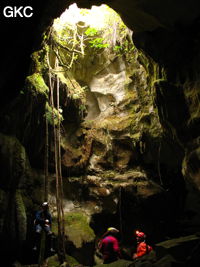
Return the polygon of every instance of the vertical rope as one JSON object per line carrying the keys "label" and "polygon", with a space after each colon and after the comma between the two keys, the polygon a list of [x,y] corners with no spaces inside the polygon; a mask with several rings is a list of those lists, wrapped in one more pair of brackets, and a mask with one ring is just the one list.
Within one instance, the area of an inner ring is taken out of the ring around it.
{"label": "vertical rope", "polygon": [[160,140],[158,151],[158,160],[157,164],[158,174],[160,182],[160,185],[163,186],[163,183],[161,175],[160,166],[160,156],[161,146],[161,142]]}
{"label": "vertical rope", "polygon": [[[49,136],[48,127],[48,121],[46,117],[45,119],[45,151],[44,168],[45,168],[44,172],[44,201],[48,201],[48,191],[49,187],[48,174],[48,165],[49,157],[48,159],[49,149],[49,141],[48,134]],[[40,248],[38,260],[38,267],[42,267],[46,266],[45,253],[46,236],[44,232],[45,231],[42,231],[41,236],[40,244]]]}
{"label": "vertical rope", "polygon": [[60,255],[61,254],[60,249],[60,244],[61,228],[60,211],[60,207],[59,188],[59,182],[58,171],[58,167],[57,142],[57,133],[55,125],[54,115],[54,99],[53,95],[54,83],[52,83],[52,79],[50,69],[50,64],[48,60],[49,70],[49,79],[50,97],[50,102],[52,110],[52,120],[53,124],[54,142],[54,152],[55,164],[56,182],[56,198],[57,216],[58,234],[58,255]]}
{"label": "vertical rope", "polygon": [[57,215],[58,233],[58,252],[59,256],[61,254],[60,250],[60,246],[61,228],[61,222],[60,213],[61,215],[60,206],[60,202],[59,185],[59,180],[58,163],[58,152],[57,143],[58,145],[57,131],[55,126],[54,115],[54,104],[53,93],[53,89],[51,83],[51,73],[50,76],[50,81],[51,97],[52,115],[53,124],[54,140],[54,152],[55,164],[56,182],[56,197]]}
{"label": "vertical rope", "polygon": [[[59,79],[57,75],[56,84],[56,108],[55,110],[54,99],[54,81],[56,81],[52,79],[51,69],[49,60],[49,56],[47,57],[47,61],[49,68],[49,77],[50,99],[50,103],[52,110],[53,134],[54,132],[54,154],[55,162],[56,184],[56,200],[57,214],[58,236],[58,257],[60,262],[63,263],[65,260],[65,236],[64,221],[63,200],[63,184],[62,179],[61,158],[61,149],[60,132],[60,128],[59,97]],[[55,68],[59,67],[58,66],[58,61],[56,57],[55,62]],[[55,123],[55,117],[59,120]],[[57,113],[56,115],[55,111],[56,109]]]}
{"label": "vertical rope", "polygon": [[49,141],[48,134],[49,136],[48,125],[48,121],[46,117],[45,119],[45,125],[46,123],[45,128],[46,132],[45,139],[45,173],[44,190],[44,201],[48,201],[48,195],[49,187],[48,174],[49,176],[48,170],[49,154]]}
{"label": "vertical rope", "polygon": [[[59,98],[59,90],[60,88],[59,83],[59,79],[57,75],[57,103],[58,119],[57,132],[58,150],[58,175],[59,181],[58,179],[59,184],[60,202],[60,212],[61,234],[60,239],[61,237],[60,243],[61,241],[61,249],[62,253],[61,260],[63,263],[65,259],[65,223],[64,219],[63,200],[63,196],[64,198],[63,189],[63,181],[62,176],[61,157],[61,153],[60,128],[60,116],[59,111],[60,107]],[[58,64],[56,59],[56,61],[56,67]]]}
{"label": "vertical rope", "polygon": [[121,240],[123,240],[123,230],[122,215],[122,188],[120,185],[119,192],[119,215],[120,223],[119,221],[120,225],[120,230],[121,236]]}

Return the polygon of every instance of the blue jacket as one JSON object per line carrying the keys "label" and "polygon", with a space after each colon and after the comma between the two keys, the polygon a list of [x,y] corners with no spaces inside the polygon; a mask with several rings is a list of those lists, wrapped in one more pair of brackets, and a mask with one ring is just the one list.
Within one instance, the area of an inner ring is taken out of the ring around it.
{"label": "blue jacket", "polygon": [[36,225],[39,224],[42,226],[44,226],[45,222],[45,220],[49,220],[49,225],[53,224],[52,223],[52,218],[51,214],[47,211],[39,210],[41,211],[37,211],[36,214],[35,219],[35,223]]}

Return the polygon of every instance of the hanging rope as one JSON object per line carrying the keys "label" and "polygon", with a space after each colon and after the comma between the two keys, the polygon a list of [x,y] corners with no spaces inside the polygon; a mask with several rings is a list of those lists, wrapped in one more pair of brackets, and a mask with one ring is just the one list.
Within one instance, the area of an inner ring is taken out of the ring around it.
{"label": "hanging rope", "polygon": [[160,159],[161,145],[162,140],[160,140],[158,150],[158,159],[157,164],[158,174],[160,182],[160,185],[163,186],[163,183],[161,175],[160,164]]}
{"label": "hanging rope", "polygon": [[[60,228],[61,234],[61,241],[60,239],[61,244],[60,244],[63,256],[61,257],[63,258],[62,261],[66,260],[65,259],[65,222],[64,217],[63,200],[63,196],[64,198],[63,191],[63,181],[62,177],[61,158],[61,145],[60,126],[60,122],[61,124],[59,113],[58,114],[58,124],[56,130],[57,128],[57,139],[58,147],[57,145],[58,151],[57,150],[58,168],[58,182],[60,205],[60,218],[61,230]],[[58,113],[60,108],[59,97],[59,79],[57,75],[57,107]],[[58,62],[56,59],[56,67],[58,66]]]}
{"label": "hanging rope", "polygon": [[[56,104],[58,119],[57,123],[55,125],[55,115],[57,114],[54,114],[55,109],[54,102],[54,81],[51,72],[51,68],[48,59],[49,71],[49,77],[50,99],[50,103],[52,110],[53,134],[54,132],[54,154],[55,162],[56,184],[56,198],[57,214],[58,236],[58,257],[60,262],[63,263],[65,260],[65,230],[63,204],[63,184],[62,179],[61,160],[60,139],[60,127],[59,106],[59,80],[57,76],[56,82],[57,86],[56,87],[56,92],[57,98]],[[57,59],[56,58],[55,63],[55,69],[58,65]]]}
{"label": "hanging rope", "polygon": [[48,170],[49,166],[48,168],[49,156],[49,140],[48,135],[49,137],[48,125],[48,121],[46,117],[45,122],[45,126],[46,124],[45,130],[46,128],[45,141],[45,165],[44,163],[45,169],[45,173],[44,178],[45,176],[44,185],[44,201],[47,202],[48,202],[48,195],[49,187],[48,174],[49,176]]}
{"label": "hanging rope", "polygon": [[[49,137],[48,125],[48,121],[46,116],[45,121],[45,148],[44,167],[44,202],[48,202],[49,181],[48,178],[49,173],[48,172],[49,166],[48,168],[49,156],[49,140],[48,135]],[[38,267],[42,267],[47,266],[47,263],[45,257],[45,252],[46,236],[44,232],[45,231],[42,231],[40,243],[40,248],[38,260]]]}
{"label": "hanging rope", "polygon": [[121,239],[123,242],[123,229],[122,214],[122,188],[120,185],[119,192],[119,216],[120,222],[119,220],[120,226]]}

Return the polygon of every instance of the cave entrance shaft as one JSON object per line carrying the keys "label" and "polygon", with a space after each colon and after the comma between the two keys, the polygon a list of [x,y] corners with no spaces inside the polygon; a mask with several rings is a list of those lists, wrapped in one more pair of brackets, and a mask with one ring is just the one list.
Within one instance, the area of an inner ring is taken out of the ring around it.
{"label": "cave entrance shaft", "polygon": [[[74,4],[62,14],[60,18],[55,19],[53,25],[44,35],[43,48],[38,54],[39,58],[36,67],[49,89],[45,110],[45,114],[50,144],[51,142],[55,146],[49,149],[55,153],[55,164],[46,164],[47,168],[54,166],[56,174],[56,195],[58,224],[60,240],[64,240],[65,221],[63,207],[63,203],[62,176],[63,172],[68,175],[68,170],[79,169],[81,173],[97,169],[90,158],[93,150],[95,151],[93,143],[101,142],[103,148],[101,152],[106,163],[100,163],[100,169],[107,168],[119,170],[119,168],[127,168],[132,159],[130,145],[131,140],[123,140],[116,144],[112,128],[126,131],[131,126],[134,114],[130,102],[130,97],[136,97],[137,93],[131,78],[133,65],[142,76],[145,70],[137,61],[138,52],[132,41],[132,31],[127,28],[117,13],[107,6],[94,7],[90,9],[80,9]],[[122,160],[120,153],[122,148],[126,150],[126,154]],[[64,244],[60,248],[61,259],[64,252]],[[46,159],[52,161],[52,153]],[[129,109],[125,110],[126,105]],[[77,135],[78,130],[81,134]],[[70,154],[74,155],[71,159]],[[65,153],[66,149],[69,153]]]}
{"label": "cave entrance shaft", "polygon": [[[50,31],[46,36],[47,40],[45,47],[46,54],[45,58],[49,71],[49,85],[50,91],[49,102],[46,108],[46,128],[48,131],[48,123],[53,126],[54,138],[55,163],[56,177],[56,195],[59,239],[61,240],[60,255],[65,254],[64,247],[64,222],[63,203],[60,198],[63,198],[61,162],[61,148],[60,129],[62,121],[64,121],[67,107],[67,102],[74,101],[79,109],[79,115],[83,120],[97,117],[106,110],[113,109],[113,102],[119,103],[124,97],[120,95],[119,88],[117,92],[113,91],[109,91],[109,83],[103,85],[105,88],[103,92],[99,92],[99,88],[93,89],[93,77],[101,73],[106,57],[109,56],[109,65],[111,61],[119,61],[117,66],[116,75],[120,70],[121,66],[125,68],[124,63],[121,64],[122,58],[127,55],[131,58],[130,53],[134,48],[132,41],[132,33],[124,24],[118,14],[107,6],[103,5],[100,7],[92,7],[91,10],[84,9],[80,9],[74,4],[60,16],[62,17],[55,20]],[[95,98],[97,109],[96,114],[91,107],[90,97]],[[99,68],[92,68],[97,60],[102,62]],[[125,74],[123,69],[122,72],[123,78],[125,81]],[[48,142],[48,136],[46,136],[46,142]],[[46,163],[46,169],[48,168],[48,163]],[[48,196],[47,189],[45,195]],[[112,82],[114,85],[115,77]],[[64,95],[65,100],[61,99]],[[57,100],[53,99],[55,95]],[[48,161],[48,152],[46,158]],[[112,73],[112,69],[108,70]]]}

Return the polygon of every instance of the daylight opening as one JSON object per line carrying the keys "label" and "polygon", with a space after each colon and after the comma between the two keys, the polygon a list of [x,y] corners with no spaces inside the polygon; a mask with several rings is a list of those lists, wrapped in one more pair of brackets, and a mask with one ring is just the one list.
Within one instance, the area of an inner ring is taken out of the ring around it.
{"label": "daylight opening", "polygon": [[[60,80],[67,85],[69,93],[73,99],[79,99],[82,103],[78,105],[82,113],[86,115],[85,119],[94,119],[101,115],[109,114],[114,103],[118,104],[123,99],[125,94],[124,89],[124,84],[126,84],[126,74],[125,65],[132,60],[134,49],[132,41],[132,31],[128,29],[116,12],[106,5],[94,6],[90,9],[79,9],[76,4],[73,4],[58,18],[54,20],[52,31],[53,51],[58,61],[56,72]],[[55,66],[51,67],[55,70]]]}

